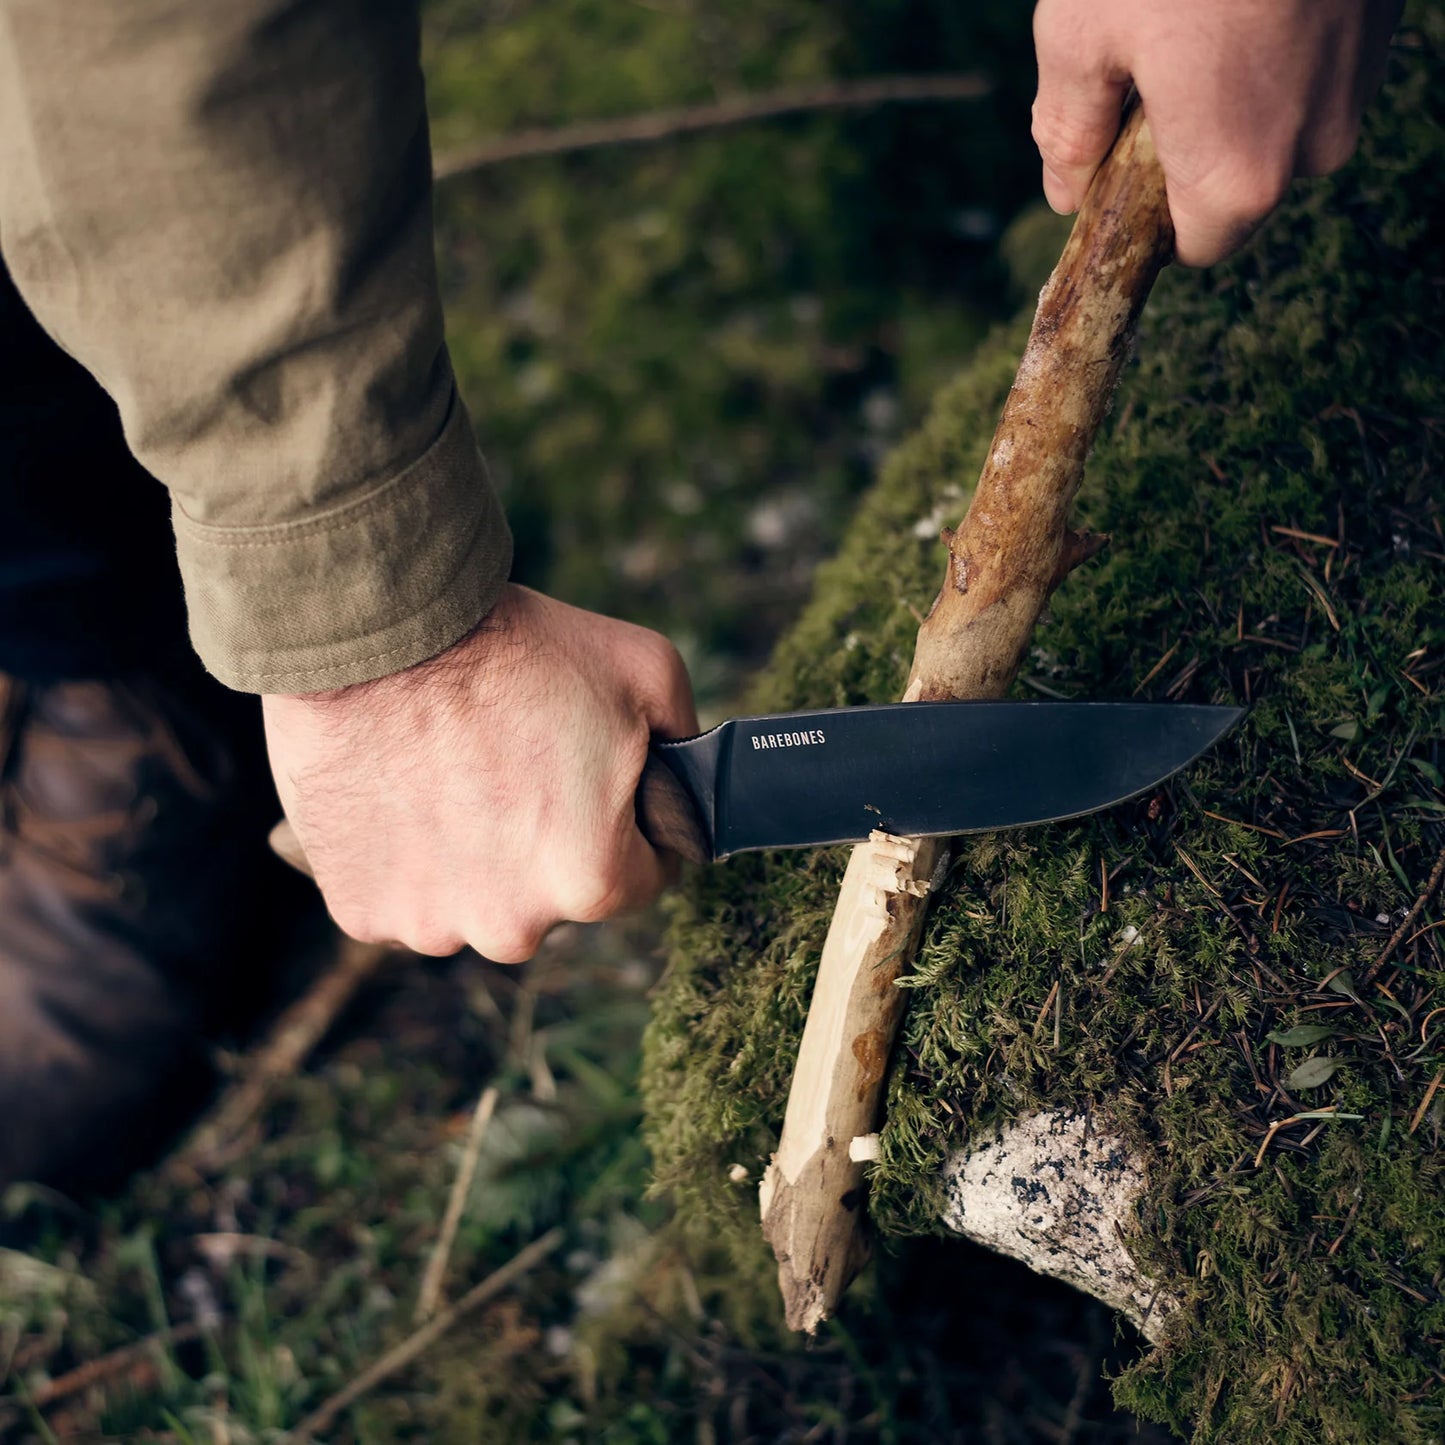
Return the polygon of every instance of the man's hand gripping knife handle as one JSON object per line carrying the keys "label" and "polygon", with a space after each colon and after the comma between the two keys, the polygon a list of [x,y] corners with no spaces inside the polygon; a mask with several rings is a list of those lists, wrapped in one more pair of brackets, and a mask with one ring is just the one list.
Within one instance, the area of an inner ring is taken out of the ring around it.
{"label": "man's hand gripping knife handle", "polygon": [[[650,752],[639,784],[636,803],[639,827],[649,842],[660,851],[670,852],[692,863],[707,863],[713,861],[713,854],[694,800],[673,771],[655,752]],[[283,818],[271,831],[270,844],[274,852],[287,863],[308,876],[313,876],[311,865],[289,822]]]}

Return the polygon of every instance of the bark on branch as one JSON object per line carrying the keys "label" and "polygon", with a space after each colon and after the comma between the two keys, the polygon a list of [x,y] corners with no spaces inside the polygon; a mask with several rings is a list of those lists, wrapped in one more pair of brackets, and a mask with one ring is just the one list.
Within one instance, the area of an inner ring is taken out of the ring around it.
{"label": "bark on branch", "polygon": [[[1068,571],[1098,551],[1105,539],[1070,531],[1067,519],[1090,446],[1112,399],[1140,311],[1174,244],[1162,177],[1141,112],[1135,110],[1097,175],[1058,265],[1044,288],[1028,343],[968,513],[957,531],[945,534],[949,557],[942,587],[919,631],[905,701],[1002,697],[1010,687],[1044,605]],[[874,837],[853,852],[831,924],[800,1049],[781,1139],[760,1190],[764,1234],[775,1249],[789,1326],[811,1332],[827,1317],[868,1254],[864,1220],[864,1165],[850,1157],[851,1141],[876,1129],[888,1061],[906,997],[893,983],[913,960],[931,887],[949,863],[948,840]]]}

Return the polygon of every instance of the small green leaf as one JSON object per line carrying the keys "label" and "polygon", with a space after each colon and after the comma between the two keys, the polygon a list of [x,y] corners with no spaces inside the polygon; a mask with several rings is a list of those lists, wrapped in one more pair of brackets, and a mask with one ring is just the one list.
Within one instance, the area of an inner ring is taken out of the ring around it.
{"label": "small green leaf", "polygon": [[1386,838],[1386,854],[1391,869],[1405,890],[1407,897],[1413,891],[1411,882]]}
{"label": "small green leaf", "polygon": [[1325,1025],[1300,1025],[1282,1032],[1272,1032],[1267,1035],[1267,1040],[1286,1048],[1302,1047],[1314,1044],[1334,1036],[1336,1031]]}
{"label": "small green leaf", "polygon": [[1331,991],[1349,996],[1354,997],[1357,990],[1352,972],[1348,969],[1343,969],[1337,973],[1329,980],[1328,987]]}
{"label": "small green leaf", "polygon": [[1445,787],[1445,777],[1435,765],[1424,759],[1418,758],[1412,758],[1408,761],[1433,786],[1437,788]]}
{"label": "small green leaf", "polygon": [[1367,703],[1367,718],[1372,721],[1378,716],[1388,698],[1390,689],[1386,687],[1382,687],[1371,694]]}
{"label": "small green leaf", "polygon": [[1356,720],[1351,719],[1330,729],[1330,736],[1337,738],[1347,743],[1356,741],[1361,734],[1361,724]]}
{"label": "small green leaf", "polygon": [[1327,1082],[1340,1066],[1338,1060],[1323,1055],[1315,1055],[1301,1063],[1284,1081],[1287,1089],[1311,1089],[1319,1087]]}

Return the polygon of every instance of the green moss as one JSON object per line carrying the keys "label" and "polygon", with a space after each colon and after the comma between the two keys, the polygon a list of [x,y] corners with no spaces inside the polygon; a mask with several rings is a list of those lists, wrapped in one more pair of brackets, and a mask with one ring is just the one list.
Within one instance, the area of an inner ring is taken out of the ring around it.
{"label": "green moss", "polygon": [[[1160,1349],[1144,1354],[1116,1383],[1122,1404],[1206,1442],[1427,1442],[1441,1439],[1445,1310],[1445,1168],[1440,1151],[1442,1093],[1416,1118],[1445,1053],[1445,931],[1420,935],[1367,987],[1370,969],[1445,847],[1445,526],[1441,418],[1445,413],[1445,19],[1434,5],[1414,15],[1355,163],[1337,180],[1305,186],[1230,266],[1166,275],[1150,304],[1135,364],[1091,460],[1078,511],[1115,542],[1057,594],[1018,689],[1062,695],[1251,703],[1250,719],[1172,789],[1081,823],[964,841],[907,985],[914,992],[891,1075],[882,1158],[871,1175],[873,1216],[884,1235],[938,1231],[940,1164],[962,1137],[1044,1104],[1086,1103],[1108,1114],[1151,1164],[1134,1251],[1187,1299]],[[693,877],[675,906],[670,971],[656,1001],[647,1059],[649,1131],[660,1181],[694,1218],[756,1250],[753,1194],[725,1182],[735,1161],[755,1171],[774,1146],[802,1020],[845,854],[747,856]],[[936,526],[955,519],[981,463],[1024,336],[1023,321],[991,340],[887,467],[755,691],[762,709],[893,698],[942,566]],[[1320,1086],[1286,1083],[1314,1053],[1338,1065]],[[1326,1108],[1360,1119],[1296,1124],[1267,1136],[1272,1121]],[[1328,1026],[1328,1034],[1300,1047],[1269,1039],[1301,1023]],[[1039,1012],[1058,983],[1060,1045]],[[1438,899],[1415,926],[1443,916]]]}

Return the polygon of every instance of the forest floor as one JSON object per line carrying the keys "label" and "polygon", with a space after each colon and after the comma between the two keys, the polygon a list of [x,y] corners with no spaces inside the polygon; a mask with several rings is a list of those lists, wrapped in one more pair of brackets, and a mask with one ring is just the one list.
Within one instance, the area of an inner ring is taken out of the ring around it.
{"label": "forest floor", "polygon": [[307,1069],[277,1084],[265,1112],[238,1136],[231,1160],[198,1174],[163,1162],[116,1199],[78,1203],[19,1186],[6,1198],[0,1264],[0,1441],[162,1441],[236,1445],[281,1439],[419,1329],[413,1313],[481,1092],[495,1087],[498,1099],[446,1267],[443,1300],[455,1301],[538,1239],[562,1239],[533,1269],[317,1430],[314,1439],[365,1442],[747,1442],[1156,1442],[1170,1438],[1111,1410],[1106,1373],[1132,1350],[1102,1306],[964,1243],[926,1242],[887,1256],[844,1313],[810,1345],[788,1337],[757,1279],[739,1280],[734,1261],[674,1228],[665,1202],[648,1199],[649,1164],[638,1138],[637,1049],[658,964],[655,922],[558,930],[532,965],[508,970],[469,955],[445,963],[397,956],[362,991]]}

